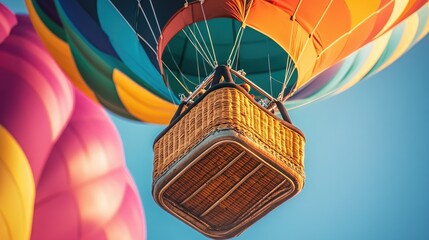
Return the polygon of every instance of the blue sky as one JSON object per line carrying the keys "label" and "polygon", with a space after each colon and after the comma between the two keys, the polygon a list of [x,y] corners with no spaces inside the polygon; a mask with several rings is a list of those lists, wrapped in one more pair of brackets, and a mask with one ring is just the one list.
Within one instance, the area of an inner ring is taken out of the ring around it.
{"label": "blue sky", "polygon": [[[429,239],[429,149],[429,96],[426,91],[429,87],[428,65],[429,59],[429,38],[427,37],[410,51],[384,71],[360,83],[343,94],[291,111],[292,121],[306,134],[306,171],[307,179],[303,191],[296,197],[276,209],[244,232],[238,239]],[[156,205],[151,196],[152,162],[153,157],[152,141],[165,126],[142,124],[111,115],[123,139],[127,163],[139,188],[146,214],[148,233],[148,239],[205,239],[202,235],[168,214]],[[9,7],[18,12],[25,12],[25,5],[19,0],[1,0]]]}
{"label": "blue sky", "polygon": [[[241,235],[239,239],[429,239],[429,175],[427,171],[429,167],[429,105],[427,64],[429,56],[429,38],[427,37],[401,59],[384,71],[356,86],[343,94],[291,111],[291,116],[294,122],[306,135],[306,185],[299,195],[266,216]],[[152,141],[164,126],[144,125],[113,117],[123,139],[127,160],[141,193],[147,217],[149,239],[204,239],[201,235],[162,211],[153,201],[150,194],[152,162]]]}

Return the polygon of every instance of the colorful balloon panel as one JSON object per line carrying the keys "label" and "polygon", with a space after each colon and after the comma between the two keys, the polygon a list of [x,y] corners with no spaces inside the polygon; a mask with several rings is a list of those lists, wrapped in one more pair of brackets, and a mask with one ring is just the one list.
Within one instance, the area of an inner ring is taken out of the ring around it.
{"label": "colorful balloon panel", "polygon": [[[175,110],[175,105],[170,103],[151,92],[152,88],[145,88],[140,85],[152,86],[135,75],[135,73],[129,70],[113,51],[106,35],[98,28],[94,28],[95,24],[93,19],[89,17],[87,12],[82,9],[77,2],[64,2],[67,6],[71,5],[73,12],[77,11],[78,15],[71,15],[74,20],[92,27],[84,33],[98,36],[85,39],[79,31],[69,32],[71,36],[66,35],[66,27],[75,28],[69,21],[69,15],[64,15],[64,25],[60,21],[53,2],[40,2],[26,1],[29,12],[36,29],[49,50],[74,83],[78,87],[114,112],[129,118],[149,122],[168,122]],[[159,73],[155,71],[148,71],[147,65],[142,65],[140,73],[158,77],[161,81],[157,83],[159,87],[164,89],[164,95],[169,97],[170,95],[167,89],[163,84]],[[42,8],[49,12],[49,16],[41,13]],[[95,47],[87,40],[98,40],[93,43],[100,48]],[[140,45],[135,50],[143,51]],[[81,17],[87,21],[78,21]],[[83,61],[73,61],[79,58]],[[146,114],[149,112],[154,114]]]}
{"label": "colorful balloon panel", "polygon": [[0,123],[0,211],[0,239],[29,239],[31,233],[31,229],[33,216],[33,207],[35,195],[35,189],[34,180],[28,160],[19,144],[16,140],[4,126]]}
{"label": "colorful balloon panel", "polygon": [[107,115],[81,93],[76,92],[76,98],[74,112],[66,128],[54,146],[43,170],[42,177],[37,188],[32,236],[33,239],[144,239],[145,235],[143,214],[138,193],[124,163],[120,138],[113,125],[108,119]]}
{"label": "colorful balloon panel", "polygon": [[420,40],[429,32],[429,4],[427,4],[411,15],[397,26],[384,34],[372,42],[368,44],[345,59],[313,78],[309,84],[301,89],[286,103],[291,109],[300,106],[313,102],[328,96],[332,96],[341,93],[356,84],[363,79],[367,78],[382,70],[395,61]]}
{"label": "colorful balloon panel", "polygon": [[71,113],[73,102],[72,89],[65,76],[56,66],[56,64],[50,56],[44,49],[43,45],[34,31],[28,17],[16,16],[4,6],[0,4],[0,17],[2,29],[0,40],[0,117],[1,139],[0,143],[1,165],[0,183],[1,187],[0,202],[2,216],[1,239],[28,239],[31,233],[35,188],[44,164],[51,148],[52,143],[56,140]]}
{"label": "colorful balloon panel", "polygon": [[3,101],[0,102],[0,121],[17,140],[30,161],[36,183],[40,177],[40,173],[53,144],[61,133],[71,114],[73,106],[73,96],[72,87],[66,77],[56,65],[34,31],[28,17],[22,16],[17,16],[17,25],[12,28],[9,36],[0,44],[0,67],[1,75],[0,90]]}
{"label": "colorful balloon panel", "polygon": [[42,44],[27,16],[13,14],[0,3],[0,174],[0,239],[36,239],[146,239],[144,214],[138,192],[125,164],[121,141],[117,131],[105,112],[71,85],[67,78]]}
{"label": "colorful balloon panel", "polygon": [[[293,108],[344,91],[372,73],[388,66],[427,33],[428,18],[424,16],[429,4],[424,0],[402,1],[379,0],[375,1],[309,1],[273,1],[255,0],[251,1],[225,0],[190,1],[187,5],[182,1],[99,1],[57,0],[53,1],[25,0],[36,29],[55,58],[66,71],[75,84],[94,99],[116,113],[129,118],[152,123],[167,123],[175,110],[179,93],[189,93],[212,69],[214,63],[231,64],[233,68],[246,70],[248,77],[268,92],[274,95],[278,93],[292,96],[286,105]],[[353,65],[353,74],[340,75],[343,71],[336,73],[340,66],[351,66],[343,63],[357,56],[374,56],[380,59],[372,67],[368,64],[361,64],[362,70]],[[240,51],[233,58],[229,55],[242,28],[243,32],[239,47]],[[331,79],[317,80],[324,70],[330,72]],[[206,53],[200,56],[195,48]],[[387,57],[388,52],[394,51],[394,55]],[[66,65],[72,58],[74,64]],[[368,43],[375,47],[369,50]]]}

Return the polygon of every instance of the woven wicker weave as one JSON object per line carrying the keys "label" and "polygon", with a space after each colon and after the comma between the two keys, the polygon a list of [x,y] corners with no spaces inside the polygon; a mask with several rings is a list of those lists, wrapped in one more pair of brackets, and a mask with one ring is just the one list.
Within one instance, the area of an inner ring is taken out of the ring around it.
{"label": "woven wicker weave", "polygon": [[299,192],[303,188],[304,176],[303,162],[304,154],[304,138],[302,133],[292,125],[279,119],[260,106],[242,89],[233,85],[223,84],[223,86],[210,90],[162,133],[155,142],[154,147],[155,156],[153,178],[153,195],[156,202],[165,209],[207,236],[214,238],[226,238],[238,235],[248,226],[277,206]]}

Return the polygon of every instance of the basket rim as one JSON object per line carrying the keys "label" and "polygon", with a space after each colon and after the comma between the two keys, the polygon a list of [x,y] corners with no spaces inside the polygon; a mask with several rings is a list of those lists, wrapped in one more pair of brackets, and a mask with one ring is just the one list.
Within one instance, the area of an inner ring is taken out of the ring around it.
{"label": "basket rim", "polygon": [[292,124],[280,118],[263,107],[253,99],[253,98],[248,92],[238,85],[234,83],[230,83],[224,82],[226,83],[220,83],[209,89],[199,98],[187,108],[162,131],[154,140],[153,147],[159,139],[163,137],[171,128],[185,116],[186,116],[188,112],[192,109],[210,93],[223,88],[233,88],[239,91],[243,94],[255,105],[266,113],[273,117],[287,127],[302,136],[305,142],[305,136],[301,130],[296,127]]}
{"label": "basket rim", "polygon": [[[222,134],[216,136],[212,135],[207,136],[200,142],[195,145],[191,150],[195,156],[199,156],[203,152],[205,151],[203,145],[211,146],[214,142],[214,144],[218,144],[216,142],[219,138],[223,138],[223,141],[232,141],[233,137],[238,135],[238,133],[231,129],[224,129],[217,132]],[[280,165],[275,162],[271,162],[268,164],[274,166],[280,174],[284,175],[289,176],[291,171],[286,171],[282,168],[286,167],[297,173],[303,180],[303,185],[305,181],[305,175],[304,171],[298,171],[292,167],[287,165]],[[152,187],[155,185],[155,182],[159,182],[160,179],[164,179],[167,173],[172,171],[175,165],[182,161],[185,155],[183,155],[171,163],[171,168],[167,169],[156,178],[153,178]],[[239,139],[236,143],[242,146],[249,147],[251,143],[243,140],[244,139]],[[251,153],[257,155],[258,157],[264,159],[268,156],[259,152],[257,153]],[[170,178],[162,181],[170,181],[173,177]],[[295,185],[299,186],[299,183],[294,181]],[[190,159],[186,162],[191,161]]]}

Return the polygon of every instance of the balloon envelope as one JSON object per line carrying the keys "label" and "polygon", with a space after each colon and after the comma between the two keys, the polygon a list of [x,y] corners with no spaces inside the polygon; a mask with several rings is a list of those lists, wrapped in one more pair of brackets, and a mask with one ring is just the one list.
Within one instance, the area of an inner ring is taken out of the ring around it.
{"label": "balloon envelope", "polygon": [[95,104],[71,85],[65,75],[48,53],[34,30],[28,17],[12,13],[0,3],[0,103],[0,239],[48,239],[145,239],[145,221],[142,207],[136,187],[126,167],[120,138],[108,116]]}
{"label": "balloon envelope", "polygon": [[53,55],[71,78],[73,82],[89,96],[111,110],[126,117],[152,123],[168,123],[179,101],[178,94],[191,92],[212,70],[216,64],[229,64],[232,68],[244,70],[249,78],[269,93],[285,100],[288,107],[296,107],[343,91],[367,76],[384,68],[395,60],[428,32],[428,1],[327,1],[264,1],[212,0],[187,2],[183,1],[138,1],[128,0],[96,1],[61,0],[53,1],[26,0],[30,14],[38,32]]}
{"label": "balloon envelope", "polygon": [[138,192],[124,162],[120,138],[113,125],[104,112],[81,93],[76,92],[75,108],[68,124],[61,136],[55,144],[44,167],[41,179],[37,187],[32,237],[34,239],[145,239],[145,223],[139,197]]}

